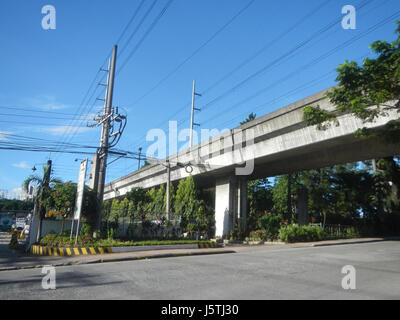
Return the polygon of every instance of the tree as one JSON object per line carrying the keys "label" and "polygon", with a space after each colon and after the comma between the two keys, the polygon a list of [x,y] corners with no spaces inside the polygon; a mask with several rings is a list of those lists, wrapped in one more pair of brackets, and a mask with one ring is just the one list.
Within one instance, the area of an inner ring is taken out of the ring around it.
{"label": "tree", "polygon": [[[309,125],[317,125],[318,130],[326,130],[333,121],[338,125],[337,114],[349,113],[360,119],[365,123],[373,122],[378,117],[387,115],[389,111],[395,110],[400,111],[400,21],[396,21],[397,27],[395,31],[397,38],[394,42],[378,41],[372,43],[370,47],[377,57],[373,59],[366,58],[361,67],[354,61],[350,62],[346,61],[337,68],[337,76],[338,86],[327,92],[326,96],[336,108],[335,112],[329,112],[317,106],[308,106],[304,108],[303,119]],[[398,178],[400,174],[400,169],[394,157],[390,157],[380,160],[382,170],[387,171],[385,175],[391,183],[391,211],[399,211],[399,196],[400,182]],[[388,121],[380,130],[363,128],[355,132],[356,136],[365,137],[372,136],[380,139],[385,143],[399,143],[400,133],[400,119]],[[383,204],[378,204],[381,209]]]}
{"label": "tree", "polygon": [[53,177],[51,174],[51,161],[49,160],[47,164],[43,169],[43,178],[36,175],[32,175],[26,179],[23,183],[23,189],[28,193],[29,188],[30,184],[34,183],[38,186],[38,190],[34,202],[34,215],[38,217],[38,229],[36,241],[39,242],[41,237],[41,232],[42,220],[45,214],[45,209],[43,205],[43,201],[49,196],[49,188],[57,183],[61,183],[61,180]]}
{"label": "tree", "polygon": [[[298,189],[307,188],[308,194],[308,201],[309,211],[313,214],[317,213],[322,217],[320,222],[324,224],[340,224],[353,225],[360,222],[361,214],[364,216],[370,216],[375,214],[378,203],[376,199],[375,180],[368,167],[359,163],[350,163],[352,164],[340,165],[314,170],[303,171],[296,174],[291,180],[292,202],[296,204]],[[274,212],[279,213],[287,213],[287,197],[288,183],[287,176],[282,176],[277,179],[272,191],[274,203]]]}
{"label": "tree", "polygon": [[133,202],[133,206],[134,210],[139,211],[144,209],[146,205],[150,200],[149,198],[146,190],[142,188],[132,188],[126,195],[127,199]]}
{"label": "tree", "polygon": [[[373,122],[378,116],[387,116],[387,110],[400,110],[400,21],[396,21],[397,26],[396,30],[397,38],[394,42],[390,43],[386,41],[377,41],[371,44],[370,49],[379,56],[374,59],[366,58],[361,67],[354,61],[348,62],[347,60],[337,68],[337,76],[338,86],[327,92],[326,96],[336,108],[336,112],[330,112],[323,110],[318,106],[307,106],[304,110],[304,119],[308,125],[317,125],[319,129],[325,129],[329,127],[329,122],[337,121],[336,115],[342,113],[350,113],[365,122]],[[368,135],[373,134],[383,137],[386,141],[391,142],[398,143],[400,135],[400,120],[392,120],[385,125],[384,129],[377,132],[373,132],[365,128],[356,132],[358,135]]]}
{"label": "tree", "polygon": [[[272,211],[275,213],[280,214],[285,217],[286,220],[290,220],[294,214],[292,204],[294,195],[291,190],[295,190],[298,176],[294,179],[289,179],[289,175],[285,175],[277,178],[274,185],[272,189],[272,194],[273,206]],[[288,199],[290,199],[290,204],[288,200]],[[287,182],[290,181],[290,184]]]}
{"label": "tree", "polygon": [[33,209],[33,202],[30,200],[21,200],[11,199],[13,200],[7,199],[0,199],[0,211],[13,210],[23,210],[28,211]]}
{"label": "tree", "polygon": [[257,222],[260,216],[266,213],[271,211],[273,206],[272,191],[272,187],[268,181],[268,179],[256,179],[248,182],[248,202],[249,204],[247,220],[247,230],[255,230],[257,227]]}
{"label": "tree", "polygon": [[[60,234],[63,232],[64,228],[65,219],[73,217],[76,202],[77,184],[71,182],[63,183],[57,182],[50,185],[49,190],[49,195],[43,201],[43,205],[47,213],[54,210],[60,214],[63,220]],[[96,194],[93,190],[86,186],[85,186],[82,204],[82,210],[81,214],[92,228],[95,226],[94,223],[97,203]]]}
{"label": "tree", "polygon": [[244,121],[240,122],[240,125],[242,125],[251,121],[255,120],[256,118],[256,114],[252,112],[252,113],[249,114],[249,115]]}
{"label": "tree", "polygon": [[62,224],[60,234],[63,234],[65,220],[70,214],[74,212],[76,193],[76,184],[74,185],[70,182],[66,183],[57,183],[52,187],[50,192],[50,196],[44,199],[44,205],[47,211],[53,209],[60,213],[62,217]]}
{"label": "tree", "polygon": [[118,221],[119,216],[120,218],[120,203],[119,199],[113,199],[111,203],[110,213],[109,215],[109,219],[116,224]]}
{"label": "tree", "polygon": [[192,176],[188,176],[187,178],[180,180],[177,188],[174,205],[175,213],[181,217],[181,227],[185,230],[193,228],[193,231],[206,232],[210,235],[212,231],[212,227],[214,224],[214,214],[212,210],[200,196],[196,188],[194,180]]}

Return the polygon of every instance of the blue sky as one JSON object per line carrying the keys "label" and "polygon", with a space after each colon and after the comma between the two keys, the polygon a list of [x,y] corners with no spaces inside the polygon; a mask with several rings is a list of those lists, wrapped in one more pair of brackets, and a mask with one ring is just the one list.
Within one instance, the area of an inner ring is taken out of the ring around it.
{"label": "blue sky", "polygon": [[[128,115],[128,125],[117,148],[136,152],[140,146],[145,150],[152,143],[145,141],[146,133],[151,129],[160,127],[168,133],[168,120],[180,121],[178,130],[188,128],[192,82],[196,79],[197,91],[203,95],[197,101],[197,106],[205,109],[195,115],[202,128],[216,129],[233,128],[251,112],[261,116],[335,84],[335,67],[346,59],[361,61],[369,52],[368,45],[376,40],[394,40],[395,18],[376,28],[370,28],[400,10],[400,2],[396,0],[372,0],[357,12],[356,30],[344,30],[339,22],[291,54],[290,50],[336,19],[343,17],[341,10],[345,4],[359,6],[364,0],[332,0],[323,5],[324,1],[318,0],[299,1],[295,0],[268,1],[256,0],[213,38],[214,34],[224,26],[248,4],[250,0],[174,0],[160,20],[128,60],[127,59],[154,20],[168,1],[158,0],[140,28],[127,44],[127,40],[154,0],[145,0],[143,6],[119,43],[119,51],[114,96],[114,106],[120,106]],[[3,0],[0,5],[0,22],[2,45],[0,53],[1,68],[0,87],[0,140],[14,141],[7,134],[54,141],[64,141],[96,147],[99,143],[100,128],[86,128],[87,119],[102,109],[102,102],[94,99],[103,95],[102,87],[94,87],[88,92],[90,84],[107,58],[112,48],[140,3],[140,0],[89,1],[48,0],[44,1]],[[54,163],[54,175],[66,181],[77,181],[79,155],[0,150],[0,190],[11,192],[20,187],[34,165],[39,168],[50,157]],[[137,166],[136,160],[121,159],[108,167],[107,182],[132,172]],[[56,30],[42,30],[42,7],[49,4],[56,8]],[[342,48],[338,46],[357,36],[361,37]],[[268,68],[269,64],[286,54],[286,58]],[[263,69],[267,69],[254,77],[249,77]],[[167,75],[171,75],[153,90]],[[245,61],[243,68],[235,69]],[[246,78],[251,79],[238,86]],[[79,121],[73,121],[75,114]],[[233,70],[237,71],[225,78]]]}

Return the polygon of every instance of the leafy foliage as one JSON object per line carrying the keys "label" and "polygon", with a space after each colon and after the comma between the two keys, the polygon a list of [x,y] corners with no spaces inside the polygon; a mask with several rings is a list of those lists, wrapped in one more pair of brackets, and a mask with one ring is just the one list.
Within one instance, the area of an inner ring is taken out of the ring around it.
{"label": "leafy foliage", "polygon": [[265,237],[271,240],[276,239],[278,236],[280,227],[281,227],[282,218],[283,217],[270,214],[267,214],[258,219],[258,227],[265,232]]}
{"label": "leafy foliage", "polygon": [[249,115],[244,121],[240,122],[240,125],[242,125],[246,123],[250,122],[256,119],[256,114],[252,112],[252,113],[249,114]]}
{"label": "leafy foliage", "polygon": [[272,191],[272,187],[268,180],[269,179],[256,179],[258,180],[248,181],[248,199],[249,207],[247,219],[247,224],[248,230],[255,230],[257,226],[258,219],[267,212],[270,212],[273,206]]}
{"label": "leafy foliage", "polygon": [[287,243],[299,242],[320,241],[324,239],[325,235],[323,229],[319,227],[315,226],[306,226],[291,225],[282,227],[279,231],[279,239]]}
{"label": "leafy foliage", "polygon": [[[354,61],[346,61],[337,68],[337,80],[339,85],[325,94],[340,113],[350,113],[357,117],[365,122],[372,122],[379,116],[386,116],[388,110],[400,110],[400,21],[396,21],[397,26],[396,30],[397,38],[394,42],[390,43],[386,41],[377,41],[372,43],[370,47],[373,53],[378,54],[376,59],[365,58],[361,67]],[[318,106],[309,106],[304,109],[303,119],[309,125],[317,125],[317,129],[327,129],[326,123],[332,121],[336,121],[336,117],[334,114],[322,109]],[[388,142],[398,142],[400,135],[400,120],[392,120],[379,132],[372,132],[366,128],[357,131],[357,135],[374,135],[382,137]]]}
{"label": "leafy foliage", "polygon": [[196,189],[193,177],[189,176],[179,182],[176,193],[174,206],[175,212],[181,216],[181,226],[185,231],[190,224],[194,225],[192,231],[212,233],[212,229],[214,225],[214,217],[212,208],[206,204],[204,200],[200,199],[199,195]]}
{"label": "leafy foliage", "polygon": [[0,199],[0,211],[15,210],[32,210],[33,208],[33,202],[30,200],[23,200],[25,201],[18,200],[12,199],[14,200],[6,199]]}

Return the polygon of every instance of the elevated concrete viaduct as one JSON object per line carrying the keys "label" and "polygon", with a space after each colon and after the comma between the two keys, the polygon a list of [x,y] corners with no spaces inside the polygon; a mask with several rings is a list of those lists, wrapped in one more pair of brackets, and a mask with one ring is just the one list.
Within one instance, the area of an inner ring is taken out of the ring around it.
{"label": "elevated concrete viaduct", "polygon": [[[360,128],[380,128],[391,120],[400,118],[395,110],[389,112],[386,117],[381,117],[372,123],[365,123],[349,114],[339,115],[337,125],[333,124],[326,130],[322,131],[313,126],[306,126],[303,120],[303,108],[309,105],[317,105],[326,110],[334,110],[334,108],[324,96],[325,90],[316,94],[287,106],[201,143],[189,149],[170,156],[171,170],[171,181],[176,182],[189,175],[184,168],[177,166],[177,162],[193,164],[193,177],[200,188],[215,187],[215,202],[216,236],[226,235],[233,227],[233,223],[238,217],[245,224],[247,209],[247,181],[251,179],[269,177],[344,163],[383,157],[400,153],[399,146],[384,144],[374,138],[363,139],[355,137],[354,132]],[[167,175],[165,166],[154,164],[141,169],[106,185],[104,199],[110,199],[124,195],[134,187],[150,188],[166,183]]]}

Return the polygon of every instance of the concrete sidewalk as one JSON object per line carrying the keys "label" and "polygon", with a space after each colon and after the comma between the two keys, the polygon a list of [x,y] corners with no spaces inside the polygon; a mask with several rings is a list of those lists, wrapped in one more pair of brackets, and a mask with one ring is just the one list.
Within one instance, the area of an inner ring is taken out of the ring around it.
{"label": "concrete sidewalk", "polygon": [[221,254],[261,250],[270,250],[286,248],[316,247],[338,245],[344,245],[393,240],[400,240],[400,237],[393,237],[391,238],[365,238],[355,239],[331,240],[315,242],[284,244],[245,245],[231,246],[227,248],[197,249],[182,249],[154,250],[131,252],[126,252],[96,255],[86,255],[67,257],[42,256],[26,255],[23,253],[8,249],[1,248],[2,244],[0,246],[0,271],[5,271],[23,269],[40,268],[46,265],[61,266],[98,263],[115,262],[137,260],[174,257],[200,255]]}

